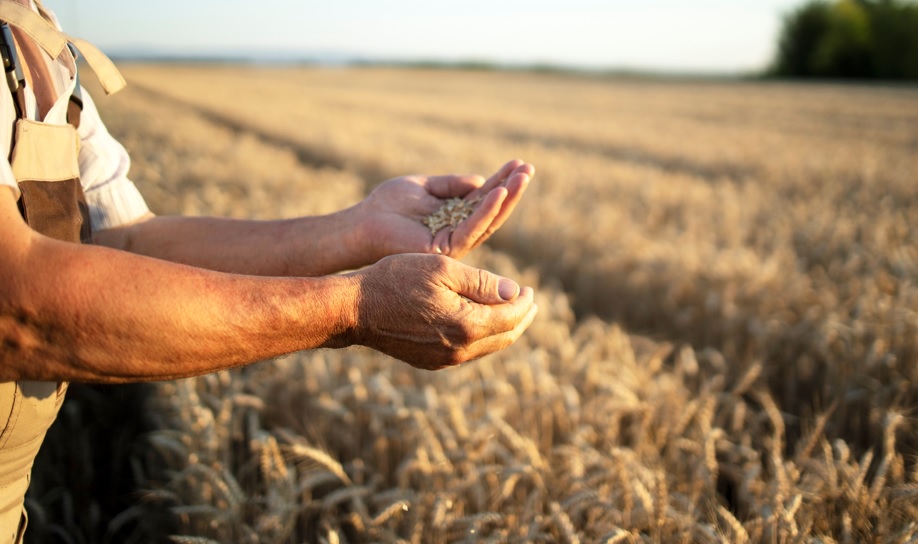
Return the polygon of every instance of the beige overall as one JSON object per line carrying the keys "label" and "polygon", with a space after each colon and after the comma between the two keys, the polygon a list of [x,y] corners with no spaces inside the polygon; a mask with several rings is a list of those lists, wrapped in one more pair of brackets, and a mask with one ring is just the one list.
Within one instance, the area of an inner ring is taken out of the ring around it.
{"label": "beige overall", "polygon": [[[25,221],[37,232],[56,239],[76,243],[89,243],[91,236],[89,215],[79,178],[79,96],[74,62],[70,88],[56,100],[51,108],[67,108],[67,124],[49,124],[22,118],[25,101],[20,88],[14,96],[21,109],[14,127],[10,163],[21,193],[18,205]],[[67,389],[67,383],[22,381],[0,383],[0,544],[21,543],[27,520],[23,506],[24,497],[29,484],[32,465],[48,429],[55,419]],[[114,92],[124,85],[113,65],[92,46],[64,35],[48,22],[46,14],[41,15],[17,3],[0,0],[0,20],[9,23],[17,32],[17,47],[21,52],[26,44],[19,43],[20,36],[27,36],[53,59],[70,54],[64,50],[68,42],[74,43],[96,71],[107,92]]]}

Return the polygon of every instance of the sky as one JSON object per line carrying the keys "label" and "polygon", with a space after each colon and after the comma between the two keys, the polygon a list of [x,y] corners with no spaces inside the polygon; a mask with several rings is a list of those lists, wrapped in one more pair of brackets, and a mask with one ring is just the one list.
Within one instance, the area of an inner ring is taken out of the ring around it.
{"label": "sky", "polygon": [[591,69],[618,69],[710,73],[743,73],[762,69],[771,61],[783,16],[803,0],[545,0],[325,0],[43,0],[57,14],[66,31],[94,43],[110,54],[148,52],[195,55],[296,54],[377,60],[483,61],[504,64],[549,64]]}

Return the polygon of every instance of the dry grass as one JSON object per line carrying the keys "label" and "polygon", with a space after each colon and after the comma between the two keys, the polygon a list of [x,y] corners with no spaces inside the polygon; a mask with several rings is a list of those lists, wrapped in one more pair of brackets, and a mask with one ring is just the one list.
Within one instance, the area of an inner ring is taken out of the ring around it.
{"label": "dry grass", "polygon": [[918,470],[914,461],[918,320],[918,202],[913,191],[918,164],[918,92],[912,89],[612,80],[521,74],[404,71],[127,66],[124,72],[134,87],[119,98],[99,101],[110,127],[134,155],[133,176],[157,212],[273,217],[328,211],[349,204],[386,177],[402,173],[487,172],[515,155],[535,163],[539,174],[519,210],[490,246],[468,260],[538,286],[541,315],[522,341],[507,351],[451,372],[423,373],[365,350],[306,353],[231,373],[160,385],[149,407],[159,426],[141,459],[150,499],[169,507],[179,523],[175,542],[481,542],[913,542],[918,535]]}

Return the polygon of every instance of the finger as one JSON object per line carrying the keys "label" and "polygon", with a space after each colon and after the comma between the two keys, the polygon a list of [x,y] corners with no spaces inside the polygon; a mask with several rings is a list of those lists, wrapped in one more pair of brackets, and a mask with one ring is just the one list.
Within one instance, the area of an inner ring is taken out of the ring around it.
{"label": "finger", "polygon": [[472,191],[481,187],[486,182],[482,176],[474,175],[443,175],[441,176],[431,176],[427,178],[426,187],[427,191],[432,195],[440,199],[456,197],[462,197],[468,194]]}
{"label": "finger", "polygon": [[508,181],[506,187],[507,194],[502,200],[502,204],[500,209],[486,229],[475,238],[469,250],[476,248],[486,241],[489,237],[501,227],[511,215],[522,196],[528,186],[531,179],[529,174],[523,172],[515,173]]}
{"label": "finger", "polygon": [[518,168],[524,165],[524,161],[517,159],[513,159],[504,164],[499,170],[486,181],[485,185],[491,185],[493,187],[498,185],[509,176]]}
{"label": "finger", "polygon": [[462,362],[466,362],[474,360],[504,349],[516,342],[529,327],[533,322],[539,310],[538,305],[532,304],[524,315],[522,319],[518,321],[513,329],[490,336],[486,337],[472,344],[465,349],[461,355]]}
{"label": "finger", "polygon": [[442,284],[448,289],[480,305],[496,305],[500,308],[509,302],[513,303],[518,299],[521,292],[520,286],[514,281],[482,269],[478,269],[461,263],[449,258],[449,270],[443,275]]}
{"label": "finger", "polygon": [[516,168],[508,175],[506,179],[515,174],[525,174],[531,176],[533,176],[535,172],[535,167],[531,164],[527,163],[523,163]]}
{"label": "finger", "polygon": [[465,198],[470,199],[478,197],[501,185],[516,169],[525,164],[524,162],[518,159],[514,159],[505,164],[494,174],[486,180],[482,186],[469,193]]}
{"label": "finger", "polygon": [[448,227],[440,230],[435,233],[431,244],[431,252],[439,254],[450,255],[450,239],[451,235],[450,228]]}
{"label": "finger", "polygon": [[441,240],[441,244],[445,243],[445,247],[440,246],[444,253],[459,258],[476,246],[479,240],[487,231],[501,212],[508,192],[501,187],[490,192],[484,200],[476,206],[471,215],[463,221],[453,230],[445,229],[445,235]]}
{"label": "finger", "polygon": [[505,348],[515,342],[530,325],[538,312],[538,306],[534,303],[532,288],[526,287],[520,291],[520,295],[512,302],[495,306],[477,305],[473,313],[477,314],[475,320],[477,324],[474,328],[469,343],[462,346],[456,346],[456,350],[442,358],[439,363],[426,366],[430,371],[457,365]]}
{"label": "finger", "polygon": [[535,304],[533,290],[528,287],[520,288],[514,281],[498,277],[517,289],[515,298],[509,301],[495,304],[478,304],[474,302],[465,302],[473,308],[468,321],[470,336],[468,346],[486,338],[502,334],[517,328],[520,322],[524,320]]}
{"label": "finger", "polygon": [[535,305],[534,292],[531,287],[519,287],[514,281],[508,280],[518,288],[517,294],[512,300],[498,304],[484,305],[479,305],[479,310],[482,314],[484,329],[478,333],[481,338],[514,330]]}

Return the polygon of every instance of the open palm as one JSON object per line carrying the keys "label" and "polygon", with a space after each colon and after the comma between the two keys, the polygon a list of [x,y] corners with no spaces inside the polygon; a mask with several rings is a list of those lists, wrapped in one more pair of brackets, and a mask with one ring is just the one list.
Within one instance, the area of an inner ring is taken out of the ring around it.
{"label": "open palm", "polygon": [[[534,167],[516,159],[507,163],[487,180],[477,175],[408,176],[390,179],[378,186],[361,204],[365,225],[366,243],[375,259],[398,253],[441,253],[459,259],[489,238],[509,217],[525,190],[534,172]],[[455,228],[446,227],[433,236],[423,220],[442,206],[445,199],[459,197],[468,201],[479,200],[470,216]]]}

